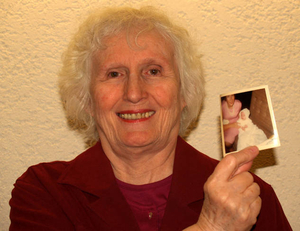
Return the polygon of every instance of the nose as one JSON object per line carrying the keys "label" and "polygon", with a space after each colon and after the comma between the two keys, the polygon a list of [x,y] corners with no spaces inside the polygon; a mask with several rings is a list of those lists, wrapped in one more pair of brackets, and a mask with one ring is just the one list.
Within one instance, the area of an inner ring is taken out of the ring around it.
{"label": "nose", "polygon": [[144,82],[143,81],[139,76],[135,74],[131,74],[128,78],[125,83],[124,90],[124,99],[133,103],[137,103],[144,99],[147,95]]}

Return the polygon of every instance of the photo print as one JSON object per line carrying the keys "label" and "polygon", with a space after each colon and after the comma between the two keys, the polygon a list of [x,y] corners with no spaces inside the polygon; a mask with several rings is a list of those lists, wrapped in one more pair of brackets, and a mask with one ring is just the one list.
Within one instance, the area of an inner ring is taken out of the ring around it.
{"label": "photo print", "polygon": [[261,86],[259,87],[243,90],[222,94],[220,95],[221,117],[221,126],[222,138],[223,156],[224,156],[230,153],[238,151],[247,147],[255,145],[261,150],[268,149],[280,146],[280,142],[277,129],[270,97],[268,86]]}

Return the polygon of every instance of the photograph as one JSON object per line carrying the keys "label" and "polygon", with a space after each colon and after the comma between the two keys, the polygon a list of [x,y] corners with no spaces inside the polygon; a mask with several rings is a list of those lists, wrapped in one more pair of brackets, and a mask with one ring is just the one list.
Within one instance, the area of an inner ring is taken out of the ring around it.
{"label": "photograph", "polygon": [[257,146],[261,150],[272,148],[280,146],[280,143],[272,106],[268,85],[259,87],[243,90],[228,93],[220,95],[221,105],[221,122],[222,140],[223,154],[224,156],[230,153],[238,151],[250,146]]}

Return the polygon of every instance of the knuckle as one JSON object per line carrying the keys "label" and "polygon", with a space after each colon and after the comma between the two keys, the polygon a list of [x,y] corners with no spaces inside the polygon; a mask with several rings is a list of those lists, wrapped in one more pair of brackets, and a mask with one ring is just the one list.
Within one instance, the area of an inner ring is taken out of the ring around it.
{"label": "knuckle", "polygon": [[223,193],[221,194],[219,194],[217,198],[218,203],[222,205],[224,206],[222,207],[228,207],[230,210],[235,207],[235,205],[232,200],[230,200],[227,194]]}
{"label": "knuckle", "polygon": [[258,184],[256,183],[252,183],[252,185],[248,188],[247,192],[248,191],[249,196],[257,196],[257,198],[260,194],[260,188]]}
{"label": "knuckle", "polygon": [[231,155],[227,155],[224,157],[224,161],[229,165],[235,166],[239,163],[237,163],[237,158],[233,155],[235,154],[229,154]]}
{"label": "knuckle", "polygon": [[245,211],[241,209],[241,211],[239,211],[239,219],[241,223],[246,223],[249,219],[249,212]]}
{"label": "knuckle", "polygon": [[258,183],[255,182],[253,183],[257,189],[258,190],[260,191],[260,187]]}
{"label": "knuckle", "polygon": [[239,216],[238,218],[240,223],[245,224],[246,226],[250,225],[251,226],[255,224],[257,220],[257,214],[253,213],[254,212],[250,209],[252,208],[246,207],[241,207],[239,210]]}
{"label": "knuckle", "polygon": [[228,210],[235,213],[239,211],[241,208],[239,205],[240,204],[236,201],[230,200],[226,199],[228,200],[224,200],[224,204],[226,204],[226,206],[227,210]]}
{"label": "knuckle", "polygon": [[254,182],[254,178],[252,174],[250,172],[246,172],[249,179],[249,181]]}
{"label": "knuckle", "polygon": [[205,192],[209,192],[213,191],[216,187],[216,182],[215,177],[214,179],[211,175],[205,183],[204,186],[204,190]]}
{"label": "knuckle", "polygon": [[257,206],[260,208],[262,204],[262,200],[261,197],[258,197],[256,201]]}
{"label": "knuckle", "polygon": [[256,183],[254,181],[253,186],[255,191],[259,194],[260,194],[260,186]]}

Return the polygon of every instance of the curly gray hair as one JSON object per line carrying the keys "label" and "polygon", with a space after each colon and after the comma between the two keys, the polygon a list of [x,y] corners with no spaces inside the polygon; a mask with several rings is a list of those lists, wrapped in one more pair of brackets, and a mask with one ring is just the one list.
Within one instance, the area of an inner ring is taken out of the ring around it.
{"label": "curly gray hair", "polygon": [[198,118],[204,95],[204,83],[200,58],[188,33],[185,29],[171,22],[169,18],[155,8],[151,7],[144,7],[137,9],[126,7],[118,7],[102,10],[98,10],[91,14],[84,23],[80,26],[63,55],[63,65],[59,75],[59,85],[61,97],[68,121],[72,128],[80,131],[84,134],[86,139],[92,143],[98,141],[99,137],[94,119],[90,114],[88,110],[91,105],[90,85],[92,68],[92,59],[95,53],[105,46],[102,39],[115,35],[125,30],[129,33],[129,28],[140,28],[139,26],[143,25],[143,29],[139,32],[137,36],[143,32],[155,29],[167,40],[172,43],[175,50],[175,57],[180,75],[181,87],[181,93],[184,98],[187,105],[183,110],[181,116],[179,135],[184,136],[190,124]]}

